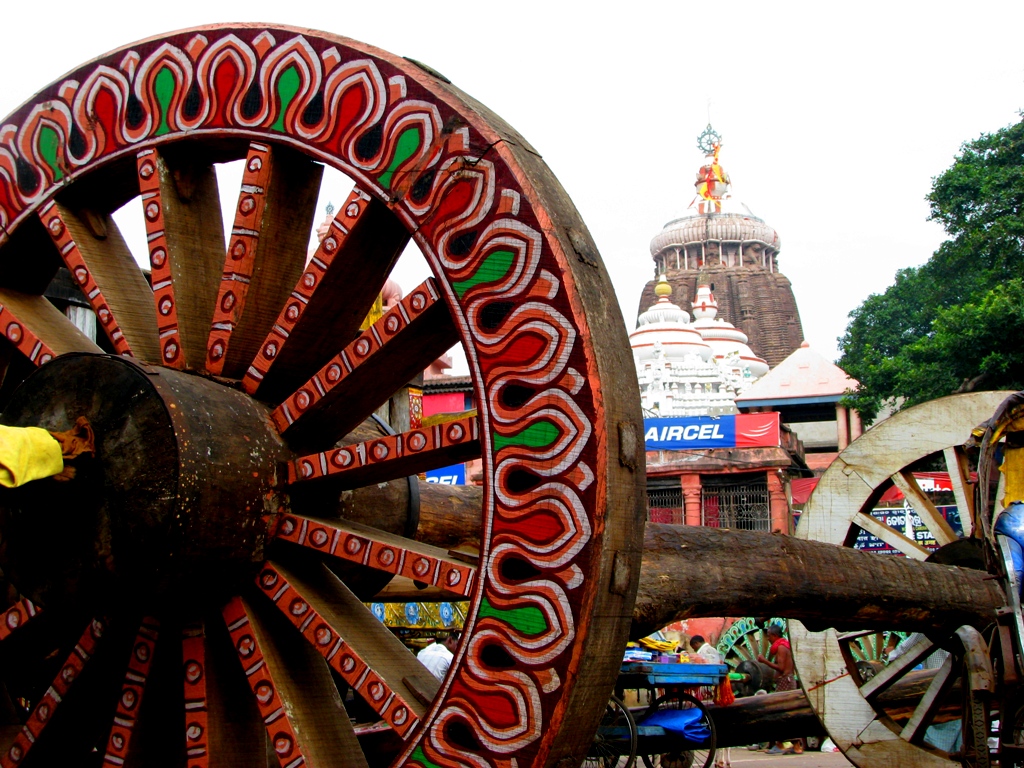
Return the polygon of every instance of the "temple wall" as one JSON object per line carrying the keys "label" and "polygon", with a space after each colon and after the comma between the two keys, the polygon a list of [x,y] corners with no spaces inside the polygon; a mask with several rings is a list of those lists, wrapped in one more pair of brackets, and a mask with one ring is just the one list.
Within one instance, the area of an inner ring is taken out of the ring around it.
{"label": "temple wall", "polygon": [[[750,348],[774,367],[796,350],[804,338],[798,310],[790,281],[781,273],[768,271],[759,266],[728,267],[712,266],[703,269],[708,276],[719,306],[718,317],[732,323],[748,335]],[[696,293],[699,270],[670,269],[665,276],[673,289],[672,301],[692,313],[691,302]],[[652,280],[645,287],[640,298],[638,314],[650,308],[656,301],[654,290],[657,280]]]}

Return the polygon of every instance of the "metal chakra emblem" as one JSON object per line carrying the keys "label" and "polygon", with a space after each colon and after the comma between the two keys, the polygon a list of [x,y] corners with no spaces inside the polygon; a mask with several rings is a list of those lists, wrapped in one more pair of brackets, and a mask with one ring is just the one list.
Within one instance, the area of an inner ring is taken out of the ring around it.
{"label": "metal chakra emblem", "polygon": [[714,152],[716,148],[721,146],[722,142],[720,134],[713,129],[709,122],[707,127],[699,136],[697,142],[697,148],[706,154],[710,154]]}

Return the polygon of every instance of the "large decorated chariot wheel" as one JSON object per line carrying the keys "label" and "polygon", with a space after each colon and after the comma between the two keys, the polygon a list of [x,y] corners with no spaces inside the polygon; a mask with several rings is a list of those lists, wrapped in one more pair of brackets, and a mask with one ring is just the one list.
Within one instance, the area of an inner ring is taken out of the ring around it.
{"label": "large decorated chariot wheel", "polygon": [[[975,628],[965,627],[944,636],[910,635],[886,666],[865,668],[861,652],[865,638],[878,637],[879,632],[813,632],[796,620],[788,623],[800,683],[829,735],[855,765],[988,766],[989,706],[993,700],[993,677],[988,645]],[[942,398],[899,412],[865,433],[840,454],[820,480],[803,511],[796,536],[851,547],[864,531],[874,536],[897,554],[877,554],[881,557],[901,556],[973,568],[984,568],[983,547],[974,528],[974,483],[971,479],[977,463],[963,448],[975,427],[989,418],[1009,392],[982,392]],[[879,696],[896,682],[909,679],[921,665],[936,670],[923,696],[910,711],[888,711]],[[954,525],[918,486],[912,472],[945,466],[959,514],[959,525]],[[914,513],[916,532],[871,514],[881,495],[895,484],[901,489]],[[944,707],[959,714],[958,720],[939,716]],[[921,541],[934,541],[939,548],[935,553]],[[884,612],[884,594],[879,596],[879,610]]]}
{"label": "large decorated chariot wheel", "polygon": [[[85,416],[96,432],[96,456],[79,461],[72,481],[39,480],[0,494],[0,565],[10,586],[0,645],[0,761],[1,765],[320,766],[575,766],[582,760],[605,708],[626,639],[640,564],[644,470],[639,406],[627,340],[607,273],[578,214],[535,150],[501,120],[424,65],[333,35],[290,28],[240,25],[194,29],[140,42],[91,61],[32,97],[0,126],[0,311],[3,424],[65,430]],[[360,509],[359,490],[475,457],[482,458],[484,481],[478,560],[421,542],[402,504],[384,514]],[[394,573],[470,601],[465,630],[447,677],[438,682],[363,604]],[[479,413],[385,437],[360,425],[393,394],[456,341],[466,351]],[[367,328],[364,321],[409,238],[420,248],[434,275]],[[305,257],[323,165],[339,169],[356,184],[309,263]],[[61,266],[67,267],[98,317],[99,339],[93,343],[42,295]],[[151,272],[138,268],[109,214],[141,195]],[[225,244],[214,164],[244,159],[244,176]]]}

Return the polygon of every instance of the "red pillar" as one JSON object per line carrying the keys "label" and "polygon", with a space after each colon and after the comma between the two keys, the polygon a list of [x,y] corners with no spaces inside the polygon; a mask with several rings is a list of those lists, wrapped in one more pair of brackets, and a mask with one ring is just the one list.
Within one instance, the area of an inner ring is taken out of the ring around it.
{"label": "red pillar", "polygon": [[701,525],[701,489],[700,476],[696,474],[683,474],[681,478],[684,506],[684,524],[696,526]]}
{"label": "red pillar", "polygon": [[770,512],[771,528],[772,532],[791,533],[791,516],[787,499],[781,478],[777,472],[770,470],[767,474],[767,482],[770,499]]}

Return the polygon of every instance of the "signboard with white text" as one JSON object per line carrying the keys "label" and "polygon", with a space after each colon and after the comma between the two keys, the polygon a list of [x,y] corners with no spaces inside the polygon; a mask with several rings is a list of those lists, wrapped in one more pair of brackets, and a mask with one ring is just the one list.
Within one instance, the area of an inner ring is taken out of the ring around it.
{"label": "signboard with white text", "polygon": [[742,414],[713,417],[702,416],[691,417],[650,418],[644,420],[646,450],[683,450],[744,447],[776,447],[780,445],[779,415],[776,411],[767,413]]}

